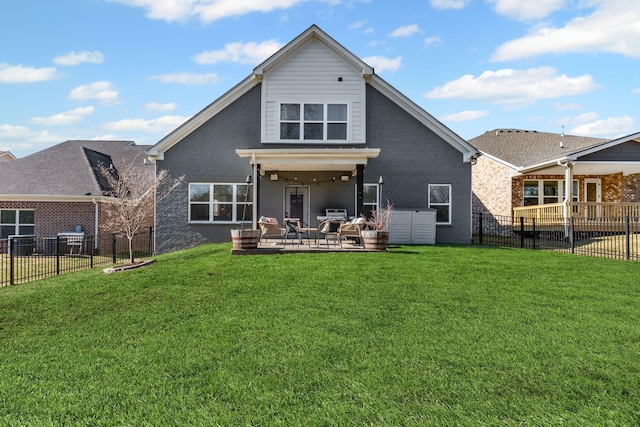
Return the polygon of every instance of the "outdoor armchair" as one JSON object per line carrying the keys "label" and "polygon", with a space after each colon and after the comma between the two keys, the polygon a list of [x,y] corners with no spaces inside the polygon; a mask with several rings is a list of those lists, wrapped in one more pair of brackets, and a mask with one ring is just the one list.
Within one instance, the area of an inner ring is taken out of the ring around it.
{"label": "outdoor armchair", "polygon": [[338,230],[341,240],[344,238],[352,238],[357,239],[359,243],[361,240],[361,232],[365,224],[365,218],[360,217],[343,224],[341,224]]}
{"label": "outdoor armchair", "polygon": [[284,234],[284,230],[283,226],[273,219],[270,221],[266,218],[262,218],[258,223],[261,233],[260,238],[261,242],[264,238],[273,237],[277,237],[283,239]]}

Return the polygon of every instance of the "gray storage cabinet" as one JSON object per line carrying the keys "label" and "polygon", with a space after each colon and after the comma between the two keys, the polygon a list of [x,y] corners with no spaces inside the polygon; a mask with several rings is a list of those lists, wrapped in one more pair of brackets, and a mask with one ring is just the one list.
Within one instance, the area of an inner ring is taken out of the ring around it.
{"label": "gray storage cabinet", "polygon": [[391,218],[389,229],[389,243],[394,244],[419,244],[424,245],[435,244],[436,240],[436,209],[404,210],[394,209]]}

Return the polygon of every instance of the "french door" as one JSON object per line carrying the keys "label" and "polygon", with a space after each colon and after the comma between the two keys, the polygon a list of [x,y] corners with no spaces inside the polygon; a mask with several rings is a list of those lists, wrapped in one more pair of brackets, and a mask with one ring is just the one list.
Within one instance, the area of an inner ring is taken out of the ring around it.
{"label": "french door", "polygon": [[294,218],[298,218],[305,224],[310,224],[309,201],[309,186],[285,186],[285,217]]}

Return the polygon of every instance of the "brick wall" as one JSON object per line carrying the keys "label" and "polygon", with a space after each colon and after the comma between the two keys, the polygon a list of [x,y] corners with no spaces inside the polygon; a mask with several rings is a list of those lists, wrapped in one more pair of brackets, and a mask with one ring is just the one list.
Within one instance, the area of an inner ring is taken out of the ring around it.
{"label": "brick wall", "polygon": [[35,234],[39,237],[51,237],[65,231],[74,231],[77,225],[81,226],[86,233],[94,234],[94,225],[95,211],[94,204],[90,202],[0,202],[0,209],[30,209],[35,211]]}
{"label": "brick wall", "polygon": [[472,168],[473,212],[477,212],[488,213],[493,215],[508,216],[512,215],[512,197],[508,192],[503,190],[512,188],[512,179],[517,173],[511,169],[485,156],[481,156]]}

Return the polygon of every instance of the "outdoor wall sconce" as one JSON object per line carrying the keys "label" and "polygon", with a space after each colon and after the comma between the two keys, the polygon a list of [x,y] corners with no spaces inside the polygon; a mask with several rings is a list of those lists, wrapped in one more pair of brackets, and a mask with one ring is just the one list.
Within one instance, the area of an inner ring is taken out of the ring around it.
{"label": "outdoor wall sconce", "polygon": [[342,175],[341,177],[341,181],[345,182],[349,181],[349,175]]}
{"label": "outdoor wall sconce", "polygon": [[273,181],[277,181],[278,179],[279,178],[277,173],[272,173],[270,176],[270,180]]}

